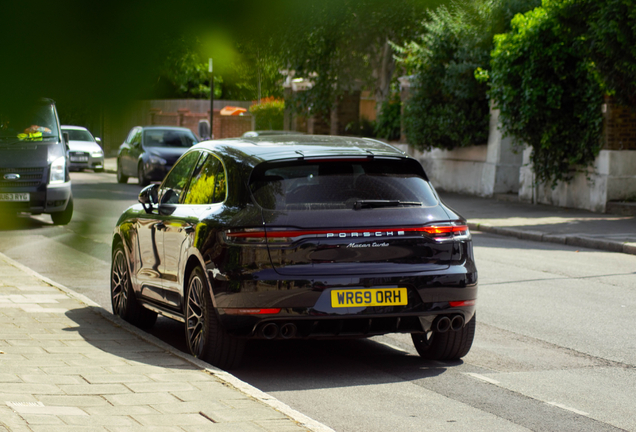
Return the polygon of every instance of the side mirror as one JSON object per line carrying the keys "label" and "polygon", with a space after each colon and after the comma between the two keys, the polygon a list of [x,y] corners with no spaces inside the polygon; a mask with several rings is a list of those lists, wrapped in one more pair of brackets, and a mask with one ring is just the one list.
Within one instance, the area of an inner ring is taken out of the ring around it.
{"label": "side mirror", "polygon": [[158,210],[159,214],[168,216],[172,214],[176,210],[176,206],[179,202],[179,196],[173,189],[168,189],[162,197],[162,201],[159,205]]}
{"label": "side mirror", "polygon": [[96,142],[101,146],[102,143],[101,138],[97,137],[95,137]]}
{"label": "side mirror", "polygon": [[70,150],[69,144],[70,138],[69,134],[68,132],[64,132],[62,133],[63,137],[63,141],[65,145],[67,151]]}
{"label": "side mirror", "polygon": [[151,213],[154,205],[158,205],[158,192],[159,184],[152,184],[143,188],[138,196],[138,200],[142,205],[146,213]]}

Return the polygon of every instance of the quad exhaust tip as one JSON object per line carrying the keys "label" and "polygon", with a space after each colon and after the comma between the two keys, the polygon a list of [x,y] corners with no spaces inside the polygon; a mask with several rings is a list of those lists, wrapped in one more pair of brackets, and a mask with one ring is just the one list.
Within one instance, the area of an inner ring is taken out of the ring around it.
{"label": "quad exhaust tip", "polygon": [[274,339],[278,336],[279,332],[279,330],[278,326],[274,323],[267,323],[261,327],[260,332],[262,337],[269,340]]}
{"label": "quad exhaust tip", "polygon": [[449,331],[458,331],[462,329],[464,325],[464,317],[461,315],[455,315],[451,317],[442,315],[435,320],[434,325],[434,330],[439,333],[443,333]]}
{"label": "quad exhaust tip", "polygon": [[287,339],[296,337],[297,333],[297,326],[292,323],[286,323],[280,326],[278,324],[269,322],[265,324],[260,327],[259,332],[260,336],[265,339],[270,340],[278,338]]}

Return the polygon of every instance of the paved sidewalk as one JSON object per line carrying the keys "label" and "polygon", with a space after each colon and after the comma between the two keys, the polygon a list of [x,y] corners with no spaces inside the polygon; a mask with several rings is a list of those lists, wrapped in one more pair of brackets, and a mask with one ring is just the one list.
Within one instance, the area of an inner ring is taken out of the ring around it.
{"label": "paved sidewalk", "polygon": [[299,413],[268,395],[224,372],[179,351],[117,318],[90,300],[39,275],[0,253],[0,432],[47,431],[103,431],[116,432],[153,431],[162,432],[235,431],[264,432],[327,431],[331,429]]}
{"label": "paved sidewalk", "polygon": [[505,199],[487,198],[449,193],[440,193],[444,202],[468,219],[471,230],[487,232],[529,240],[558,243],[580,247],[632,254],[636,255],[636,217],[597,213],[581,210],[511,201],[509,197],[501,197]]}
{"label": "paved sidewalk", "polygon": [[[485,198],[468,195],[440,192],[443,201],[468,219],[471,230],[489,232],[528,240],[550,242],[588,248],[632,254],[636,254],[636,216],[626,216],[596,213],[582,210],[518,202],[514,196],[503,196],[492,198]],[[116,158],[105,158],[105,171],[116,173]]]}

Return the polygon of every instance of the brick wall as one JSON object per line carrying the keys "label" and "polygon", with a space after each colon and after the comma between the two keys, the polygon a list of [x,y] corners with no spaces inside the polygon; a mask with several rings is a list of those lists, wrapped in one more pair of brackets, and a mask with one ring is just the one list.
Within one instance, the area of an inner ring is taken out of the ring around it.
{"label": "brick wall", "polygon": [[222,116],[215,112],[214,116],[213,131],[215,139],[240,137],[246,132],[252,130],[252,116]]}
{"label": "brick wall", "polygon": [[603,106],[603,127],[604,149],[609,150],[636,150],[636,110],[630,107],[616,105],[612,100],[614,99],[607,97]]}
{"label": "brick wall", "polygon": [[[169,125],[187,127],[196,134],[198,133],[198,124],[200,120],[209,119],[209,111],[205,113],[193,113],[186,109],[180,109],[176,112],[166,113],[152,108],[150,114],[151,119],[150,124],[155,125]],[[252,130],[252,115],[238,116],[224,116],[220,115],[220,110],[214,110],[214,118],[213,131],[215,139],[240,137],[246,132]]]}

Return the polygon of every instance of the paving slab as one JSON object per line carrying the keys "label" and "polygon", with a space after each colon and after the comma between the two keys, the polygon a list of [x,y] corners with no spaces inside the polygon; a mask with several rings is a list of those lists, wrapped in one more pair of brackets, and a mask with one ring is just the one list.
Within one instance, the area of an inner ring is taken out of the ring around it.
{"label": "paving slab", "polygon": [[115,431],[171,432],[198,431],[308,431],[327,432],[331,429],[307,417],[228,373],[183,353],[121,320],[83,296],[36,273],[0,253],[0,432]]}
{"label": "paving slab", "polygon": [[471,230],[515,237],[526,240],[557,243],[578,247],[602,250],[636,255],[636,216],[596,213],[584,210],[521,202],[510,196],[481,197],[440,191],[442,201],[465,217]]}

